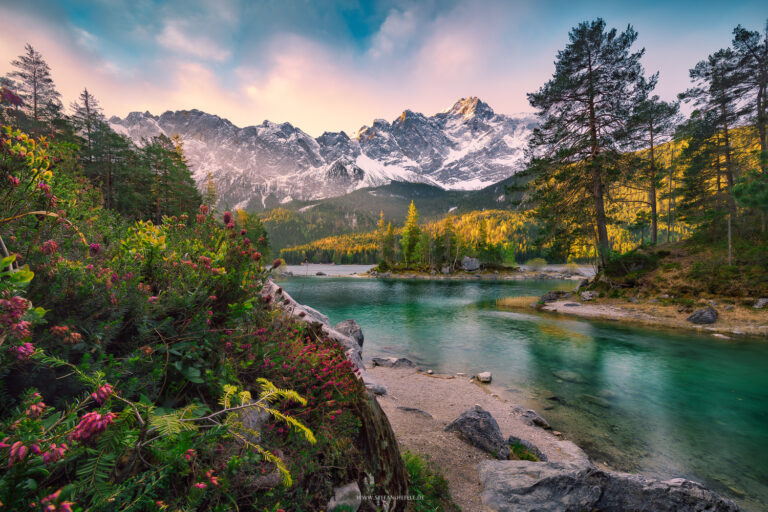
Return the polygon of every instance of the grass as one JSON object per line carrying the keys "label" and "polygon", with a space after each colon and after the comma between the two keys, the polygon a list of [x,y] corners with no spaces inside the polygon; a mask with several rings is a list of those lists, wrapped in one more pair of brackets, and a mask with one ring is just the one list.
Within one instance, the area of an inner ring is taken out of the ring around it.
{"label": "grass", "polygon": [[518,442],[510,444],[510,453],[509,460],[520,460],[538,462],[540,461],[539,457],[528,449],[526,446]]}
{"label": "grass", "polygon": [[406,450],[402,456],[409,479],[409,496],[419,497],[408,502],[407,510],[414,512],[433,512],[437,511],[452,512],[460,512],[460,508],[454,503],[450,494],[447,481],[440,471],[427,457],[423,457]]}
{"label": "grass", "polygon": [[498,299],[496,303],[498,307],[513,309],[528,309],[539,302],[539,297],[533,296],[519,296],[515,297],[507,297]]}

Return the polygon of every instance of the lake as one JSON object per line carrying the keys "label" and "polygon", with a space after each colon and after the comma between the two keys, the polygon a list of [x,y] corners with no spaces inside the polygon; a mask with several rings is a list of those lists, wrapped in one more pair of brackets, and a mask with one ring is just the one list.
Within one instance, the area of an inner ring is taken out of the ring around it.
{"label": "lake", "polygon": [[747,510],[764,510],[768,499],[768,340],[724,340],[698,334],[628,327],[609,322],[596,322],[498,310],[494,302],[500,297],[540,295],[549,289],[572,289],[574,282],[537,280],[493,282],[380,280],[336,277],[314,278],[290,277],[279,280],[292,297],[327,314],[333,323],[353,317],[361,326],[365,336],[364,357],[403,356],[437,372],[474,374],[481,371],[492,371],[495,385],[503,387],[522,403],[536,408],[553,426],[586,450],[595,461],[605,462],[618,469],[663,478],[684,477],[696,480],[735,500]]}

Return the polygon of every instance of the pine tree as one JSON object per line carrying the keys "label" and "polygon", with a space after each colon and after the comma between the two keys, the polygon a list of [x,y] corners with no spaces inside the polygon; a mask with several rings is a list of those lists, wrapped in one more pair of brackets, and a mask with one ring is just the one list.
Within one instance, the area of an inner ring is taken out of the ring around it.
{"label": "pine tree", "polygon": [[416,246],[420,238],[419,215],[417,210],[413,201],[411,201],[402,234],[401,242],[405,266],[408,268],[415,262],[416,250]]}
{"label": "pine tree", "polygon": [[86,156],[89,162],[93,164],[94,158],[94,146],[93,141],[96,129],[100,127],[100,123],[104,123],[105,119],[99,103],[85,87],[79,97],[79,101],[71,103],[72,115],[72,121],[76,129],[85,135],[88,152]]}
{"label": "pine tree", "polygon": [[747,111],[752,115],[760,140],[760,164],[763,172],[768,172],[768,20],[763,35],[756,31],[748,31],[740,25],[733,30],[734,35],[733,44],[739,60],[739,66],[744,71],[741,77],[747,93],[752,102]]}
{"label": "pine tree", "polygon": [[26,108],[34,120],[34,135],[38,136],[40,119],[45,117],[46,111],[51,112],[60,102],[60,95],[56,89],[50,74],[50,69],[40,53],[35,50],[29,43],[25,45],[26,54],[20,56],[10,64],[17,69],[9,74],[9,78],[18,80],[18,91],[25,103]]}
{"label": "pine tree", "polygon": [[202,197],[202,204],[207,205],[212,211],[217,203],[218,199],[218,191],[211,172],[208,172],[204,184],[204,189]]}
{"label": "pine tree", "polygon": [[394,261],[395,257],[395,236],[393,227],[390,221],[387,226],[384,238],[383,247],[383,256],[384,260],[388,265],[392,265]]}
{"label": "pine tree", "polygon": [[631,184],[636,184],[647,193],[647,204],[650,209],[650,242],[656,245],[658,238],[658,232],[657,191],[662,182],[661,169],[656,153],[656,149],[659,144],[667,141],[677,123],[679,107],[677,103],[662,102],[657,95],[647,97],[655,84],[655,79],[643,83],[643,90],[646,96],[635,108],[631,121],[631,129],[635,130],[636,139],[639,143],[638,148],[647,149],[647,161],[643,162],[646,172],[630,177]]}
{"label": "pine tree", "polygon": [[383,210],[381,210],[377,227],[377,234],[380,256],[382,260],[386,261],[385,254],[385,247],[386,225]]}
{"label": "pine tree", "polygon": [[569,34],[569,44],[557,56],[553,77],[536,92],[528,95],[529,103],[538,110],[540,125],[533,133],[529,147],[530,159],[529,171],[536,177],[534,198],[540,217],[553,219],[578,216],[587,211],[592,227],[582,226],[583,234],[595,233],[601,266],[607,263],[610,250],[605,203],[605,188],[617,179],[616,164],[620,151],[627,143],[626,123],[642,96],[640,80],[644,75],[640,61],[645,50],[632,52],[631,48],[638,35],[630,25],[622,34],[613,29],[607,31],[603,19],[580,23]]}

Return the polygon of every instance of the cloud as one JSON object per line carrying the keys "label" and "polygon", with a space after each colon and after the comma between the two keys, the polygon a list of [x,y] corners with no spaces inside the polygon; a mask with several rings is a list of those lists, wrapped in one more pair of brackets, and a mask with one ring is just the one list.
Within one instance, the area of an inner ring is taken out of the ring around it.
{"label": "cloud", "polygon": [[375,59],[386,56],[392,55],[395,50],[405,48],[415,34],[421,21],[422,22],[415,6],[403,11],[392,9],[382,24],[379,30],[372,39],[373,41],[369,53]]}
{"label": "cloud", "polygon": [[193,36],[189,34],[190,28],[187,24],[181,21],[171,20],[165,23],[162,31],[157,37],[157,42],[167,49],[178,52],[205,60],[211,60],[219,62],[223,62],[231,58],[232,54],[230,50],[220,47],[215,41],[208,37],[203,35],[199,35]]}

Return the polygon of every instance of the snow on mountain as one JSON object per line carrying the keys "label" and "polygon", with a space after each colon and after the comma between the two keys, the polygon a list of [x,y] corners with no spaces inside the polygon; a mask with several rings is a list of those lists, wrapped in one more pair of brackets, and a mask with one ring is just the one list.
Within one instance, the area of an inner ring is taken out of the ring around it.
{"label": "snow on mountain", "polygon": [[505,179],[520,170],[527,141],[536,123],[532,116],[511,117],[495,113],[490,106],[475,97],[461,99],[448,109],[432,116],[406,110],[392,122],[377,118],[370,126],[362,126],[353,139],[343,132],[326,132],[316,139],[288,123],[277,124],[266,120],[261,125],[238,128],[226,119],[197,110],[166,112],[158,117],[148,113],[132,112],[125,118],[112,117],[109,121],[114,130],[129,137],[139,145],[143,139],[162,134],[170,137],[178,134],[184,143],[184,150],[197,183],[202,185],[210,173],[216,184],[221,203],[228,207],[267,208],[296,199],[310,200],[342,195],[359,188],[384,185],[394,180],[432,184],[448,189],[474,190]]}

